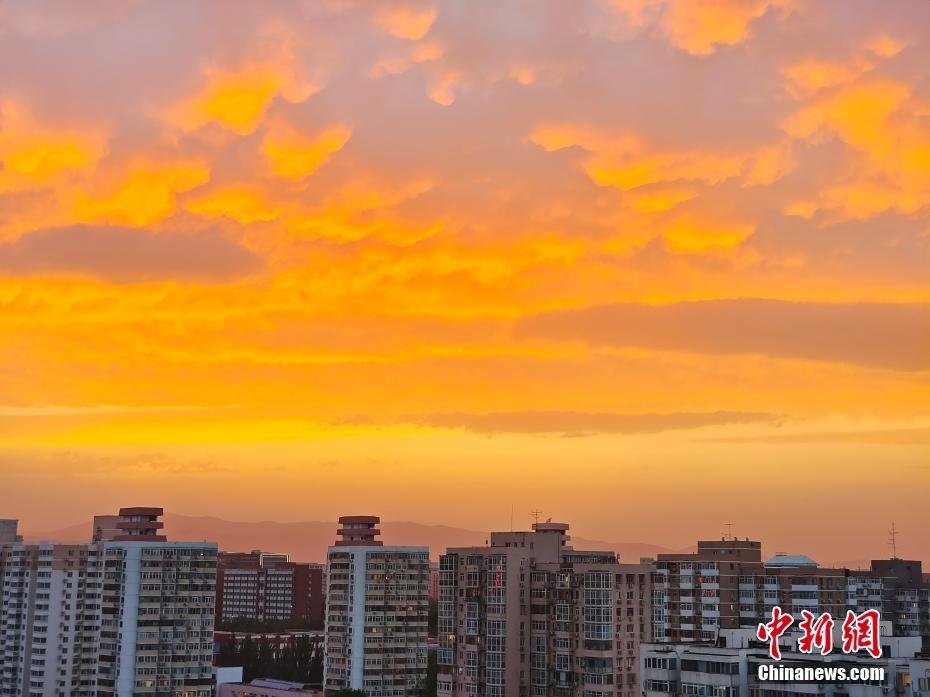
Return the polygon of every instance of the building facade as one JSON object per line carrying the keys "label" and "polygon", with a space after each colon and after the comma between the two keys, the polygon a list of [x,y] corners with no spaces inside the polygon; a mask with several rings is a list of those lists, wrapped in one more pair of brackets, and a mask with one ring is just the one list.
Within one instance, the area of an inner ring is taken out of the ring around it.
{"label": "building facade", "polygon": [[[760,664],[775,665],[769,655],[767,645],[756,640],[751,630],[722,630],[714,642],[663,642],[643,645],[641,659],[642,697],[668,697],[675,694],[696,697],[910,697],[923,682],[926,660],[918,657],[921,644],[919,637],[895,637],[888,634],[892,625],[883,623],[881,641],[883,650],[880,658],[834,652],[827,655],[799,653],[796,649],[799,633],[791,630],[780,639],[782,658],[776,665],[793,668],[836,666],[882,669],[883,678],[857,683],[817,683],[760,681],[758,670]],[[834,644],[838,645],[841,639],[837,634]]]}
{"label": "building facade", "polygon": [[486,547],[450,548],[440,559],[438,685],[439,697],[483,696],[488,697],[570,697],[636,697],[639,691],[639,644],[652,639],[654,630],[653,589],[655,567],[652,563],[620,564],[613,552],[577,551],[568,546],[568,524],[546,522],[534,524],[532,532],[493,532]]}
{"label": "building facade", "polygon": [[805,610],[843,616],[849,608],[858,613],[870,608],[878,610],[883,618],[892,622],[892,635],[928,638],[930,634],[930,588],[923,578],[920,562],[897,559],[871,561],[870,570],[820,567],[814,560],[802,555],[776,555],[763,562],[760,542],[747,539],[725,538],[713,541],[698,541],[696,553],[657,555],[657,613],[661,626],[657,626],[656,639],[673,642],[712,641],[720,630],[754,628],[769,619],[774,605],[796,615]]}
{"label": "building facade", "polygon": [[6,697],[50,697],[69,694],[96,695],[102,580],[100,548],[78,545],[24,544],[20,542],[0,544],[0,579],[3,583],[0,601],[0,693]]}
{"label": "building facade", "polygon": [[133,695],[207,697],[212,694],[213,609],[215,602],[216,544],[171,542],[159,533],[161,508],[125,508],[105,527],[94,526],[94,540],[87,545],[26,544],[21,541],[0,543],[0,579],[3,593],[0,605],[0,694],[4,697],[126,697]]}
{"label": "building facade", "polygon": [[427,667],[429,556],[427,547],[385,546],[379,539],[378,518],[373,516],[346,516],[340,518],[339,540],[327,551],[327,572],[324,689],[328,694],[344,689],[363,690],[368,697],[411,697],[419,694],[425,683]]}
{"label": "building facade", "polygon": [[255,551],[248,553],[220,553],[218,558],[216,624],[238,620],[288,623],[294,626],[322,627],[325,606],[323,588],[323,566],[318,564],[290,562],[285,554],[271,554]]}

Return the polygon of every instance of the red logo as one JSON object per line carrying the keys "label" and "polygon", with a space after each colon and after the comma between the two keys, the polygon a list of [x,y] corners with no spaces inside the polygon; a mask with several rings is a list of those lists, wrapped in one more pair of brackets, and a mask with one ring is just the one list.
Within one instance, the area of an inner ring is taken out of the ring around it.
{"label": "red logo", "polygon": [[759,624],[756,634],[759,641],[769,641],[769,654],[772,659],[777,660],[781,660],[781,654],[778,642],[779,637],[794,623],[793,617],[789,614],[782,612],[780,607],[776,606],[772,608],[772,620],[767,623],[763,623]]}
{"label": "red logo", "polygon": [[[842,652],[848,654],[856,653],[861,650],[865,650],[874,658],[880,658],[882,654],[880,642],[880,613],[876,610],[870,609],[858,614],[849,609],[842,625]],[[801,610],[802,620],[797,624],[802,634],[797,642],[799,653],[813,654],[816,648],[822,656],[832,652],[834,643],[833,631],[836,623],[830,613],[822,613],[818,615],[806,610]],[[794,623],[794,618],[791,614],[782,612],[781,607],[775,606],[772,609],[772,619],[768,622],[759,624],[756,633],[758,640],[769,642],[769,656],[775,660],[781,660],[781,652],[778,640]]]}
{"label": "red logo", "polygon": [[835,623],[830,613],[823,613],[817,616],[806,610],[801,610],[803,620],[798,624],[803,633],[798,642],[799,652],[811,654],[814,648],[819,649],[821,655],[830,654],[833,648],[833,631]]}
{"label": "red logo", "polygon": [[864,649],[874,658],[880,658],[881,650],[879,635],[879,624],[880,616],[878,611],[871,609],[863,612],[857,616],[852,610],[848,611],[842,626],[842,649],[844,653],[854,653]]}

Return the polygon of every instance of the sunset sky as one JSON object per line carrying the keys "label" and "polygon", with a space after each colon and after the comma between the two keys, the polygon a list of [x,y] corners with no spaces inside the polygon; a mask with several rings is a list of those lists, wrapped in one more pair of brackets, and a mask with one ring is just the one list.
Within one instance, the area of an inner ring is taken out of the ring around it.
{"label": "sunset sky", "polygon": [[887,532],[895,520],[901,557],[930,558],[930,1],[829,0],[369,0],[268,1],[99,0],[92,3],[0,0],[0,517],[19,517],[25,529],[49,531],[125,505],[162,505],[171,512],[246,520],[327,520],[348,512],[483,530],[529,525],[531,509],[570,523],[580,537],[683,546],[726,529],[763,540],[768,551],[805,552],[825,563],[888,555]]}

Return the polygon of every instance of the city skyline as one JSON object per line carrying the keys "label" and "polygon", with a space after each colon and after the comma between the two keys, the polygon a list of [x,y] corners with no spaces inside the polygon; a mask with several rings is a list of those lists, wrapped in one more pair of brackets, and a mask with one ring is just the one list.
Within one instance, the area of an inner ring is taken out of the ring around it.
{"label": "city skyline", "polygon": [[104,0],[78,10],[69,2],[5,2],[0,10],[0,514],[27,522],[41,510],[48,529],[67,527],[138,492],[175,513],[254,521],[334,520],[348,511],[377,511],[382,518],[492,530],[528,527],[528,511],[541,509],[590,539],[649,542],[677,549],[734,528],[779,550],[883,558],[892,521],[902,530],[899,556],[929,560],[930,415],[930,3],[825,0],[610,0],[474,3],[428,0],[293,2]]}
{"label": "city skyline", "polygon": [[[786,554],[810,555],[823,567],[867,568],[873,559],[913,559],[930,563],[919,555],[909,554],[913,546],[906,542],[904,532],[897,526],[887,531],[884,550],[867,548],[857,540],[841,542],[820,535],[783,544],[752,535],[739,534],[739,525],[728,521],[719,535],[695,533],[680,546],[649,539],[600,539],[572,530],[570,542],[572,547],[616,553],[622,563],[634,563],[643,558],[654,558],[659,554],[677,554],[694,552],[698,540],[758,540],[761,544],[764,559]],[[214,540],[222,552],[247,556],[257,550],[291,557],[291,561],[314,564],[324,562],[329,545],[339,526],[331,520],[281,522],[269,521],[228,520],[211,516],[187,516],[166,512],[166,532],[177,538]],[[471,529],[440,523],[383,520],[380,526],[399,544],[427,547],[433,559],[450,547],[483,544],[491,534],[531,530],[534,524],[558,519],[534,509],[522,520],[514,519],[513,525],[505,528]],[[61,528],[33,526],[26,520],[19,520],[20,530],[28,542],[80,543],[85,540],[89,529],[86,521]],[[561,520],[568,525],[572,520]]]}

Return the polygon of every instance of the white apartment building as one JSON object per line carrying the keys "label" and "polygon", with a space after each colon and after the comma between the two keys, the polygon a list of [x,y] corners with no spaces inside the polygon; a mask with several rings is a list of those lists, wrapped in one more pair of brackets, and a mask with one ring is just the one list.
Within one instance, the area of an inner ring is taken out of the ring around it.
{"label": "white apartment building", "polygon": [[26,544],[8,532],[0,542],[0,686],[1,697],[127,697],[146,694],[155,697],[209,697],[212,693],[213,612],[215,599],[216,544],[171,542],[159,533],[161,508],[126,508],[117,517],[107,516],[108,528],[95,523],[94,541],[86,545]]}
{"label": "white apartment building", "polygon": [[426,676],[428,623],[429,555],[427,547],[385,546],[377,539],[379,518],[372,516],[345,516],[340,518],[339,540],[328,549],[327,572],[324,688],[328,694],[344,689],[363,690],[368,697],[414,697],[423,688]]}

